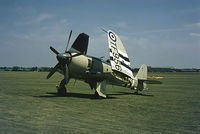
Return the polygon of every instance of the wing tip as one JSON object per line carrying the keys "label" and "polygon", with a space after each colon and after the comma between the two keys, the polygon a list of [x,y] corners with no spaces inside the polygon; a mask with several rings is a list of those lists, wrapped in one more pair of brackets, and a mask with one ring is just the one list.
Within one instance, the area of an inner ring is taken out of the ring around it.
{"label": "wing tip", "polygon": [[108,33],[108,31],[101,27],[101,30],[106,33]]}

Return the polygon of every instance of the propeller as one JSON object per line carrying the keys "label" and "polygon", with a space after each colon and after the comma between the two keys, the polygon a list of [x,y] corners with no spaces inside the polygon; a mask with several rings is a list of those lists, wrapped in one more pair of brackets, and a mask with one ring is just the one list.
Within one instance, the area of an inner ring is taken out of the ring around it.
{"label": "propeller", "polygon": [[64,82],[66,82],[62,84],[67,84],[69,81],[69,70],[68,66],[71,62],[73,56],[74,57],[81,55],[83,53],[78,53],[74,55],[72,55],[70,51],[66,50],[68,49],[68,47],[70,40],[72,32],[72,30],[71,30],[68,38],[67,45],[66,49],[64,53],[60,53],[55,49],[51,46],[50,45],[50,50],[54,52],[56,55],[56,59],[57,57],[58,62],[53,68],[47,76],[47,80],[48,79],[59,69],[61,69],[63,71],[64,77]]}
{"label": "propeller", "polygon": [[67,52],[68,47],[71,36],[72,32],[72,31],[71,29],[68,39],[67,46],[65,52]]}
{"label": "propeller", "polygon": [[50,49],[57,55],[60,53],[56,50],[51,46],[50,45]]}
{"label": "propeller", "polygon": [[47,78],[48,79],[56,72],[60,65],[58,62],[56,65],[51,71],[48,75]]}
{"label": "propeller", "polygon": [[[51,46],[50,45],[50,49],[56,54],[56,59],[57,57],[58,62],[50,72],[47,76],[47,80],[48,79],[58,70],[56,69],[60,69],[63,70],[64,78],[66,83],[68,83],[69,79],[69,75],[68,66],[70,64],[72,56],[71,57],[71,53],[67,52],[68,53],[60,53],[55,49]],[[77,55],[76,53],[74,56],[73,54],[73,57]]]}

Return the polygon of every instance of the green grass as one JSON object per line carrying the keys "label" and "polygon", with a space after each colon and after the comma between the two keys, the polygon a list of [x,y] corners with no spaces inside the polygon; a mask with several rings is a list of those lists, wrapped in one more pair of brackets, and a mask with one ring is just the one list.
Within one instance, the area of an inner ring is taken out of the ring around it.
{"label": "green grass", "polygon": [[56,91],[55,86],[63,77],[57,73],[49,80],[44,79],[48,73],[30,72],[0,72],[0,133],[18,134],[29,133],[38,134],[74,133],[72,134],[81,133],[85,134],[92,133],[105,133],[109,134],[114,133],[178,133],[200,133],[200,73],[157,73],[155,75],[164,76],[164,79],[158,79],[164,83],[161,84],[148,85],[149,90],[143,92],[143,95],[132,95],[133,91],[125,88],[114,86],[107,86],[107,91],[109,95],[109,99],[94,99],[93,95],[94,91],[90,90],[89,86],[83,82],[79,81],[78,80],[74,86],[74,80],[71,80],[68,86],[69,95],[66,97],[59,97],[55,95]]}

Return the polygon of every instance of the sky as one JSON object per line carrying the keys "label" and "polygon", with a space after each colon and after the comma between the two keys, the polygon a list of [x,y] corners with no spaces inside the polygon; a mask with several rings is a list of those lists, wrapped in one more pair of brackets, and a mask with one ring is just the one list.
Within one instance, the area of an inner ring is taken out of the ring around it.
{"label": "sky", "polygon": [[73,30],[72,37],[70,41],[70,46],[79,34],[83,32],[89,35],[88,55],[99,57],[105,56],[106,60],[109,56],[107,34],[100,29],[103,28],[107,30],[111,29],[118,34],[123,43],[131,62],[131,68],[139,67],[143,64],[147,64],[149,66],[173,66],[177,68],[200,68],[200,0],[112,0],[58,0],[60,1],[52,0],[0,0],[0,66],[21,66],[25,67],[40,66],[38,67],[48,66],[53,67],[57,62],[55,54],[49,49],[50,45],[60,52],[65,52],[67,41],[70,30]]}

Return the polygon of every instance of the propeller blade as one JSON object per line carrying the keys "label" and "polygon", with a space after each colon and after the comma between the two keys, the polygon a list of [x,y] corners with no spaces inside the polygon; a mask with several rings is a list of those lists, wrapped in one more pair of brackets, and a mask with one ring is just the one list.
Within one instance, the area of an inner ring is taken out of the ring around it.
{"label": "propeller blade", "polygon": [[59,52],[51,46],[50,45],[50,49],[57,55],[59,54]]}
{"label": "propeller blade", "polygon": [[67,65],[65,65],[63,72],[64,70],[64,77],[65,83],[66,85],[69,81],[69,70]]}
{"label": "propeller blade", "polygon": [[56,65],[51,71],[48,75],[47,78],[48,79],[55,73],[60,66],[59,62],[57,65],[56,63]]}
{"label": "propeller blade", "polygon": [[71,30],[69,35],[67,45],[65,53],[66,52],[67,52],[68,47],[70,39],[72,34],[72,30]]}

